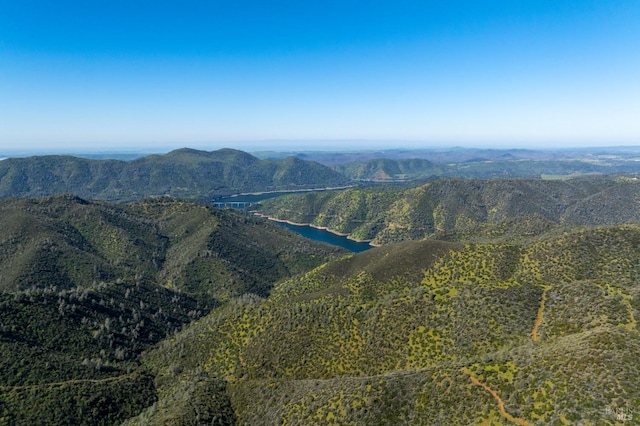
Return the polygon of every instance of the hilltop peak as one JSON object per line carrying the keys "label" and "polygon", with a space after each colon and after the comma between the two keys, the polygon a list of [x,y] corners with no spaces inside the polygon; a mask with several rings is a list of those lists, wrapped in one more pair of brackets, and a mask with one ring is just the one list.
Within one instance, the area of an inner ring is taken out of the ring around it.
{"label": "hilltop peak", "polygon": [[177,198],[202,199],[235,193],[306,187],[325,187],[345,184],[349,179],[327,167],[308,161],[261,160],[246,152],[227,148],[209,152],[190,148],[181,148],[162,155],[151,155],[131,161],[95,160],[82,158],[57,156],[35,157],[3,161],[0,165],[0,198],[19,196],[39,197],[66,193],[70,193],[89,199],[132,201],[152,196],[169,195]]}
{"label": "hilltop peak", "polygon": [[175,161],[191,161],[195,160],[206,161],[236,161],[253,163],[260,160],[250,154],[236,149],[226,148],[210,151],[199,150],[185,147],[171,151],[163,156],[161,157]]}

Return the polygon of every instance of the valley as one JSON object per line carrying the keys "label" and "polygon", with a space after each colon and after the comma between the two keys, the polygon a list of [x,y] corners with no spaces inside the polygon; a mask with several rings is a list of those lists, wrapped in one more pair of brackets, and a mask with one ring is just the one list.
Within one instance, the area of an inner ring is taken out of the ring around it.
{"label": "valley", "polygon": [[233,1],[29,1],[0,1],[0,426],[601,426],[640,425],[640,54],[640,1]]}
{"label": "valley", "polygon": [[[640,354],[637,320],[640,314],[640,184],[634,173],[591,175],[582,172],[569,178],[515,177],[489,179],[467,176],[380,182],[358,181],[324,165],[306,160],[268,160],[231,150],[210,153],[180,149],[170,154],[121,162],[43,157],[0,161],[0,230],[0,424],[117,424],[138,425],[243,424],[616,424],[615,412],[637,413],[640,407],[636,361]],[[326,229],[378,245],[347,249],[305,238],[258,215]],[[212,199],[252,203],[239,209],[213,206]],[[276,186],[280,192],[244,197],[220,198],[245,192],[268,192]],[[120,180],[134,169],[144,180]],[[433,167],[433,159],[409,164]]]}

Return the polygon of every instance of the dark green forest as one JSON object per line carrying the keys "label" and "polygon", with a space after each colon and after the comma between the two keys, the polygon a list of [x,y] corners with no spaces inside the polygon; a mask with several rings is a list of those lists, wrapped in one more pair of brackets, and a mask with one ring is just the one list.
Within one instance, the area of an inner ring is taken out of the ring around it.
{"label": "dark green forest", "polygon": [[139,357],[142,351],[179,331],[187,324],[229,301],[241,296],[258,299],[267,297],[275,282],[315,267],[342,253],[338,248],[308,241],[247,215],[177,200],[162,198],[125,205],[86,201],[73,195],[39,199],[10,199],[0,203],[0,226],[4,230],[0,248],[0,361],[3,419],[10,424],[113,424],[137,413],[157,399],[152,377]]}

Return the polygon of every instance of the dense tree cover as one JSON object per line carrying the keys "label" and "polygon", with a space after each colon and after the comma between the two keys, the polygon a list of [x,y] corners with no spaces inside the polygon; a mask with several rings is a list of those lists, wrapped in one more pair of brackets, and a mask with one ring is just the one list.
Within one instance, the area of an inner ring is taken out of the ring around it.
{"label": "dense tree cover", "polygon": [[372,240],[375,244],[427,238],[468,241],[480,241],[517,239],[539,235],[558,227],[629,223],[640,221],[640,206],[636,201],[640,195],[640,181],[634,178],[620,177],[593,177],[560,181],[549,181],[526,179],[502,180],[444,179],[407,189],[397,188],[356,188],[343,191],[289,195],[262,201],[257,211],[275,218],[326,227],[335,231],[345,233],[356,239]]}
{"label": "dense tree cover", "polygon": [[273,282],[319,264],[339,250],[335,247],[311,242],[251,216],[231,211],[224,211],[202,205],[165,198],[159,198],[126,205],[86,201],[72,195],[38,199],[13,199],[0,202],[0,227],[5,230],[0,245],[0,288],[11,291],[55,286],[58,290],[84,287],[121,278],[155,282],[164,287],[192,294],[201,294],[220,301],[248,292],[265,296]]}
{"label": "dense tree cover", "polygon": [[[640,308],[640,227],[607,223],[638,223],[637,180],[618,177],[545,182],[538,180],[441,180],[411,188],[371,188],[283,197],[263,204],[297,222],[311,222],[381,242],[406,240],[355,255],[296,236],[251,215],[163,197],[124,204],[84,200],[73,195],[0,201],[0,412],[0,424],[284,424],[498,424],[502,423],[543,424],[616,423],[615,412],[638,414],[640,406],[636,385],[640,378],[636,363],[640,350],[637,320]],[[223,153],[247,167],[255,160],[232,150]],[[202,154],[184,149],[175,153],[186,161]]]}
{"label": "dense tree cover", "polygon": [[[3,230],[0,246],[0,424],[115,424],[137,414],[158,399],[154,378],[138,357],[142,351],[181,330],[184,326],[231,299],[247,293],[255,298],[266,297],[276,281],[318,266],[343,251],[337,248],[305,240],[276,226],[244,214],[166,198],[161,198],[124,205],[88,201],[72,196],[58,196],[44,199],[11,199],[0,202],[0,226]],[[219,381],[204,381],[194,389],[194,396],[220,387]]]}
{"label": "dense tree cover", "polygon": [[19,196],[35,197],[71,193],[85,198],[124,201],[138,200],[152,196],[168,195],[186,199],[209,200],[215,196],[246,192],[338,186],[348,182],[347,178],[325,166],[293,157],[279,160],[260,160],[244,152],[228,149],[209,152],[186,149],[180,149],[164,155],[154,155],[130,161],[96,160],[66,156],[40,156],[25,158],[10,158],[0,162],[0,198]]}
{"label": "dense tree cover", "polygon": [[[31,425],[110,425],[119,424],[158,399],[152,376],[142,371],[130,374],[99,380],[73,380],[36,386],[3,388],[4,416],[0,417],[0,424]],[[3,405],[0,401],[0,411]]]}
{"label": "dense tree cover", "polygon": [[118,281],[110,283],[100,283],[95,286],[60,290],[54,287],[32,289],[0,294],[0,391],[10,423],[21,424],[111,424],[136,414],[157,399],[153,378],[139,362],[140,352],[179,330],[186,324],[208,312],[213,303],[203,303],[189,296],[149,283]]}

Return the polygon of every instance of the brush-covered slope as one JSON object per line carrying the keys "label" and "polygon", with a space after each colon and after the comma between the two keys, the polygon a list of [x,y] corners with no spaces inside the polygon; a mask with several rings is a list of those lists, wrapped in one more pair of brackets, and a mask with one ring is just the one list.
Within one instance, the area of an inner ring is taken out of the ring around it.
{"label": "brush-covered slope", "polygon": [[71,195],[42,199],[13,199],[0,202],[0,353],[0,424],[114,424],[138,413],[158,398],[153,378],[139,360],[140,353],[227,300],[248,293],[266,296],[275,282],[315,267],[341,252],[336,248],[307,241],[276,226],[236,213],[168,199],[156,199],[125,205],[86,201]]}
{"label": "brush-covered slope", "polygon": [[262,201],[258,211],[271,217],[322,226],[349,235],[353,238],[381,243],[395,242],[412,239],[433,238],[455,240],[509,239],[542,234],[558,226],[616,224],[640,221],[640,180],[622,177],[614,178],[597,177],[558,181],[526,180],[468,180],[456,179],[436,181],[412,189],[351,189],[345,191],[289,195]]}
{"label": "brush-covered slope", "polygon": [[35,197],[71,193],[85,198],[124,201],[138,200],[151,196],[164,195],[192,199],[209,199],[213,196],[244,192],[337,186],[348,182],[345,177],[323,165],[294,158],[278,160],[260,160],[244,152],[228,149],[209,152],[190,149],[180,149],[164,155],[153,155],[128,162],[111,160],[93,160],[68,156],[46,156],[6,159],[0,163],[0,198],[19,196]]}
{"label": "brush-covered slope", "polygon": [[[506,153],[500,156],[479,153],[474,157],[471,152],[460,153],[459,159],[453,153],[438,159],[436,155],[432,156],[436,161],[418,158],[408,159],[396,159],[382,158],[353,162],[341,165],[333,165],[332,168],[347,177],[355,180],[376,181],[396,181],[426,179],[435,177],[442,178],[451,178],[460,177],[480,179],[507,178],[569,178],[577,176],[593,174],[637,173],[637,166],[628,159],[617,161],[578,160],[566,159],[561,160],[520,158],[516,155]],[[446,157],[452,157],[450,161],[446,161]]]}
{"label": "brush-covered slope", "polygon": [[242,424],[500,424],[615,424],[615,413],[640,411],[637,360],[640,355],[640,337],[637,324],[640,307],[640,228],[631,225],[580,230],[532,240],[525,244],[466,244],[432,241],[410,242],[387,246],[334,261],[296,278],[280,282],[267,300],[246,297],[219,309],[144,355],[157,374],[159,400],[129,424],[186,424],[199,413],[219,414],[227,421]]}

